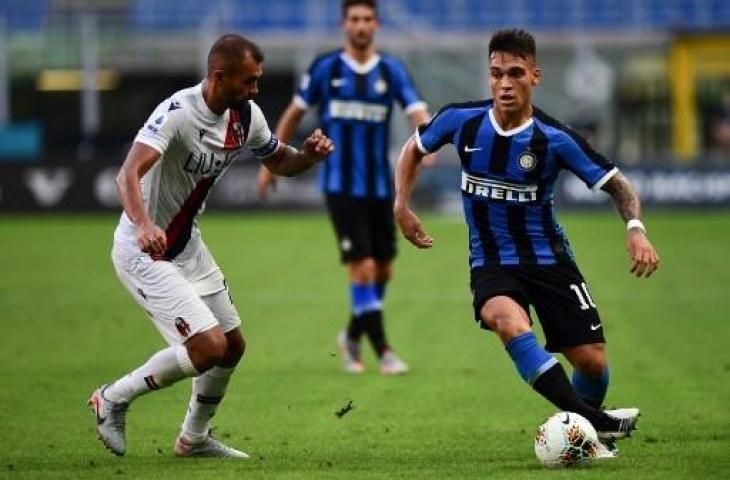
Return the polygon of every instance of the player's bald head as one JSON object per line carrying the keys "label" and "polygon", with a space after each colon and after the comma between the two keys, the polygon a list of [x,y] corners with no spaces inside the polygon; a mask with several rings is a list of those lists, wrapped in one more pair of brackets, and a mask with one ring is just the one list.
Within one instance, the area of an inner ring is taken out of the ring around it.
{"label": "player's bald head", "polygon": [[263,53],[259,46],[242,36],[235,34],[227,34],[220,37],[214,44],[209,52],[207,66],[209,75],[216,70],[222,70],[227,72],[239,65],[248,57],[252,58],[256,63],[261,63],[264,59]]}

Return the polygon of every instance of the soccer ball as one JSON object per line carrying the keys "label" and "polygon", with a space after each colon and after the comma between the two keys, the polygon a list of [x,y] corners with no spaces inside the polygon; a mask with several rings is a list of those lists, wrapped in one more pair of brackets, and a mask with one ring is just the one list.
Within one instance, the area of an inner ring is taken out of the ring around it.
{"label": "soccer ball", "polygon": [[580,415],[570,412],[559,412],[552,416],[538,428],[534,442],[535,453],[540,463],[549,468],[557,468],[584,465],[597,455],[599,449],[597,434],[590,422]]}

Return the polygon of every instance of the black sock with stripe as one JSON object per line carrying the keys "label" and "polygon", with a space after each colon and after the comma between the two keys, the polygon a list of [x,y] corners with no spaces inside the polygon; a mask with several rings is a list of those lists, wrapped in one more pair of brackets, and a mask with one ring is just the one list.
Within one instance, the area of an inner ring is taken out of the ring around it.
{"label": "black sock with stripe", "polygon": [[608,415],[585,402],[577,393],[570,382],[562,366],[558,362],[539,376],[531,385],[534,389],[558,408],[563,411],[576,413],[584,417],[599,431],[615,431],[619,429],[620,421]]}

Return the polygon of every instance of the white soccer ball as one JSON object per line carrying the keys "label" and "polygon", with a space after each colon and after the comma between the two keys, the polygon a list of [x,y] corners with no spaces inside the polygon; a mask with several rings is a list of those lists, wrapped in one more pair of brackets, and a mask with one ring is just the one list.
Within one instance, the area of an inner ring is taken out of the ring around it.
{"label": "white soccer ball", "polygon": [[597,434],[590,422],[580,415],[570,412],[559,412],[552,416],[538,428],[534,442],[535,453],[540,463],[549,468],[557,468],[584,465],[597,455],[599,448]]}

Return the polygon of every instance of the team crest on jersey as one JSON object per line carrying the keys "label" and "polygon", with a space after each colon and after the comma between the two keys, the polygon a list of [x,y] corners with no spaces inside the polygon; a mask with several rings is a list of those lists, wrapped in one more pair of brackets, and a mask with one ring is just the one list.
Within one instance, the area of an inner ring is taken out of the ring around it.
{"label": "team crest on jersey", "polygon": [[175,326],[181,336],[185,337],[189,336],[191,332],[191,328],[189,324],[181,317],[175,317]]}
{"label": "team crest on jersey", "polygon": [[381,95],[386,93],[388,88],[387,82],[381,78],[376,81],[374,85],[374,90],[375,88],[376,93],[381,94]]}
{"label": "team crest on jersey", "polygon": [[521,153],[518,158],[518,163],[521,169],[528,172],[533,170],[537,165],[537,158],[533,152],[528,150]]}

